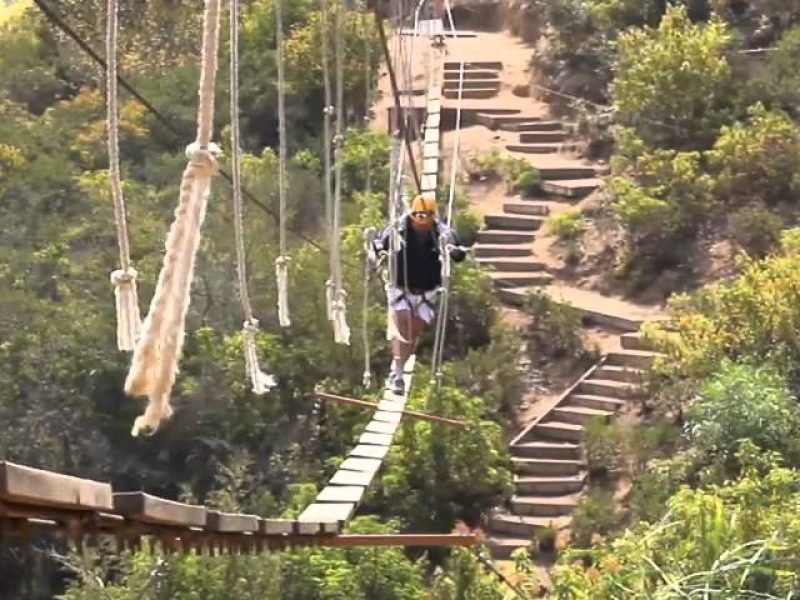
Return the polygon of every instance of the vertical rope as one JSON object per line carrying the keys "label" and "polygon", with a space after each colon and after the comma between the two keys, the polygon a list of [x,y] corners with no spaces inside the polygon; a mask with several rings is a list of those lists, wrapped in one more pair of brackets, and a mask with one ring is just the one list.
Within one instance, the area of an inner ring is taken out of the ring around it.
{"label": "vertical rope", "polygon": [[[365,261],[364,268],[362,314],[362,341],[364,348],[364,370],[362,376],[362,382],[365,388],[371,387],[372,380],[369,331],[369,284],[370,276],[369,251],[376,234],[375,229],[369,229],[365,234]],[[366,38],[365,43],[365,107],[364,124],[365,130],[369,133],[369,124],[371,120],[372,93],[371,84],[371,54],[370,41]],[[365,192],[368,198],[372,193],[371,179],[371,148],[368,143],[366,158]]]}
{"label": "vertical rope", "polygon": [[276,384],[273,377],[261,371],[258,359],[256,338],[260,322],[255,319],[249,292],[246,261],[244,207],[242,199],[241,176],[241,147],[239,101],[239,25],[240,5],[239,0],[230,0],[230,99],[232,184],[237,263],[237,274],[243,322],[243,340],[246,375],[250,380],[253,392],[260,395],[265,393]]}
{"label": "vertical rope", "polygon": [[114,207],[115,221],[119,249],[120,269],[111,272],[111,281],[114,286],[117,321],[117,346],[120,351],[133,351],[141,330],[141,318],[136,281],[137,271],[131,266],[129,241],[124,198],[121,183],[118,134],[117,44],[118,22],[118,0],[107,0],[107,28],[106,45],[107,67],[106,75],[107,95],[107,113],[109,172]]}
{"label": "vertical rope", "polygon": [[343,18],[346,8],[342,5],[338,5],[336,12],[335,35],[336,92],[336,131],[334,141],[334,156],[335,178],[332,228],[333,232],[333,248],[334,271],[333,275],[334,287],[334,302],[332,308],[333,314],[335,343],[349,345],[350,331],[346,321],[346,293],[342,286],[341,243],[340,221],[341,215],[342,163],[341,153],[343,144],[344,104],[344,27]]}
{"label": "vertical rope", "polygon": [[170,395],[177,374],[184,341],[185,321],[190,301],[190,292],[197,250],[200,242],[200,230],[205,217],[212,177],[218,174],[219,147],[211,142],[214,112],[214,99],[220,19],[219,0],[205,0],[202,54],[196,141],[188,146],[186,152],[188,163],[182,178],[179,203],[166,240],[166,251],[148,316],[145,320],[140,337],[135,348],[130,369],[125,384],[125,393],[135,396],[148,396],[148,405],[144,414],[136,419],[132,431],[135,437],[142,429],[156,429],[163,420],[171,416]]}
{"label": "vertical rope", "polygon": [[286,132],[285,97],[285,82],[283,46],[282,0],[275,0],[276,41],[277,49],[276,53],[278,77],[278,107],[279,131],[279,255],[275,262],[278,285],[278,310],[279,322],[282,327],[289,327],[291,323],[289,314],[288,291],[288,268],[291,260],[287,253],[286,234],[286,189],[287,185],[286,172],[287,145]]}
{"label": "vertical rope", "polygon": [[330,80],[330,76],[328,28],[329,23],[328,14],[327,0],[320,0],[321,20],[321,55],[322,59],[325,106],[323,110],[324,116],[324,183],[326,227],[328,236],[329,250],[329,278],[326,282],[326,308],[328,321],[333,322],[334,318],[333,306],[334,302],[334,272],[335,268],[333,247],[334,241],[333,213],[331,149],[332,142],[331,127],[331,119],[334,111]]}

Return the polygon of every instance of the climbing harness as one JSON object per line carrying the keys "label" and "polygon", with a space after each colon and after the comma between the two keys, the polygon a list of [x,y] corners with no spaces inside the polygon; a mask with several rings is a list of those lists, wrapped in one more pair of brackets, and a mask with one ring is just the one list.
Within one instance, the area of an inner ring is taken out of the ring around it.
{"label": "climbing harness", "polygon": [[161,422],[171,415],[170,394],[175,381],[184,341],[185,319],[188,309],[196,254],[200,241],[201,227],[205,216],[212,178],[218,174],[219,147],[211,142],[213,123],[218,44],[220,20],[219,0],[206,0],[204,15],[202,54],[196,141],[188,146],[186,152],[188,163],[182,177],[179,203],[166,240],[166,251],[148,316],[144,322],[141,335],[135,347],[131,365],[125,384],[125,392],[130,396],[148,396],[148,404],[144,414],[135,420],[131,434],[136,436],[144,429],[155,430]]}
{"label": "climbing harness", "polygon": [[130,247],[124,197],[121,184],[118,133],[119,124],[117,71],[118,0],[107,0],[107,31],[106,44],[107,66],[106,72],[109,173],[113,200],[120,259],[120,269],[111,272],[111,281],[115,289],[115,297],[117,321],[117,345],[119,350],[129,352],[133,350],[141,330],[141,318],[136,281],[138,272],[131,266]]}
{"label": "climbing harness", "polygon": [[275,379],[261,370],[259,364],[256,339],[259,322],[254,316],[250,298],[246,263],[244,213],[241,186],[241,152],[239,102],[239,14],[240,0],[230,0],[230,93],[232,188],[239,294],[243,320],[243,339],[246,373],[251,383],[253,392],[260,395],[265,393],[275,385]]}
{"label": "climbing harness", "polygon": [[278,110],[279,134],[279,255],[276,259],[275,264],[278,287],[278,314],[280,327],[287,327],[291,326],[288,298],[288,271],[291,260],[287,253],[286,232],[286,212],[287,176],[286,169],[287,149],[285,103],[285,81],[283,47],[282,0],[275,0],[276,42],[276,55],[278,78]]}

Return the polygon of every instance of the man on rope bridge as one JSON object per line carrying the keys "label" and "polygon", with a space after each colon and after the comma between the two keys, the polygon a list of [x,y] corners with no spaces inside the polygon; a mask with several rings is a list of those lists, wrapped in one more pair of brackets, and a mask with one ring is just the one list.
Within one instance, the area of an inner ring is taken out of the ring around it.
{"label": "man on rope bridge", "polygon": [[409,210],[395,223],[390,223],[377,239],[372,240],[367,254],[373,269],[377,268],[385,256],[390,256],[387,296],[391,322],[395,326],[391,330],[393,363],[387,386],[394,394],[402,395],[406,392],[402,369],[408,358],[414,351],[421,333],[433,320],[435,313],[434,301],[442,286],[442,255],[445,251],[454,262],[462,262],[466,256],[466,250],[461,246],[455,231],[438,219],[436,200],[419,195],[412,202]]}

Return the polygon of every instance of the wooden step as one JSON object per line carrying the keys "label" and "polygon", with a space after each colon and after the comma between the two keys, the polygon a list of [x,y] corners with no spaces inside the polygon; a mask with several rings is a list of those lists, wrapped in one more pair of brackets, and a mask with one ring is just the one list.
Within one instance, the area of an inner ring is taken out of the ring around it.
{"label": "wooden step", "polygon": [[652,347],[646,342],[638,332],[632,332],[630,333],[626,333],[620,336],[620,339],[622,347],[627,350],[644,351],[653,351]]}
{"label": "wooden step", "polygon": [[558,142],[564,142],[569,136],[569,132],[562,130],[553,130],[549,131],[531,131],[521,132],[519,136],[519,142],[522,144],[542,144]]}
{"label": "wooden step", "polygon": [[523,458],[513,457],[512,462],[514,467],[514,471],[519,474],[530,475],[563,476],[572,476],[577,475],[583,466],[580,460],[565,460],[533,458]]}
{"label": "wooden step", "polygon": [[557,517],[571,514],[574,510],[578,501],[578,494],[572,494],[563,496],[524,496],[516,495],[512,497],[511,502],[513,511],[518,515],[531,516]]}
{"label": "wooden step", "polygon": [[537,121],[531,121],[513,122],[504,124],[500,129],[516,132],[531,132],[554,131],[562,130],[564,124],[560,121],[548,121],[541,120]]}
{"label": "wooden step", "polygon": [[532,255],[532,249],[530,244],[520,244],[516,245],[508,244],[477,244],[474,248],[474,253],[477,258],[501,257],[505,258],[512,257],[526,257]]}
{"label": "wooden step", "polygon": [[541,227],[545,220],[543,217],[517,215],[497,214],[489,214],[484,216],[484,222],[488,229],[494,229],[518,231],[536,231]]}
{"label": "wooden step", "polygon": [[624,400],[605,396],[585,394],[573,393],[566,400],[566,405],[596,409],[604,411],[615,412],[624,407],[628,403]]}
{"label": "wooden step", "polygon": [[489,529],[494,534],[499,534],[516,538],[532,540],[538,531],[549,528],[557,530],[564,528],[569,525],[569,519],[564,517],[543,517],[523,516],[506,513],[496,513],[490,518]]}
{"label": "wooden step", "polygon": [[500,301],[511,306],[522,306],[526,303],[528,296],[535,288],[523,286],[516,288],[505,288],[497,290],[497,294]]}
{"label": "wooden step", "polygon": [[510,144],[505,146],[506,150],[509,152],[528,154],[554,154],[562,151],[564,148],[563,144],[559,143],[536,143],[534,144]]}
{"label": "wooden step", "polygon": [[449,99],[458,99],[459,97],[463,99],[486,99],[491,98],[497,95],[499,88],[495,87],[480,87],[482,88],[466,89],[460,91],[458,89],[454,90],[444,89],[443,94],[444,98]]}
{"label": "wooden step", "polygon": [[[470,61],[463,63],[464,70],[488,70],[499,71],[503,69],[503,65],[502,61]],[[443,68],[446,71],[457,71],[461,69],[462,64],[461,62],[449,61],[445,61]]]}
{"label": "wooden step", "polygon": [[537,286],[546,285],[553,281],[554,277],[550,274],[544,271],[535,272],[535,271],[512,272],[508,271],[496,271],[489,274],[495,286],[499,288],[517,287],[521,285],[532,286]]}
{"label": "wooden step", "polygon": [[594,173],[586,174],[585,178],[556,180],[551,177],[548,181],[544,181],[541,186],[544,191],[551,194],[572,198],[579,198],[584,197],[603,185],[603,180],[598,178],[594,177]]}
{"label": "wooden step", "polygon": [[548,440],[578,442],[582,439],[583,433],[583,427],[572,423],[568,423],[560,421],[539,422],[533,429],[532,434],[539,439]]}
{"label": "wooden step", "polygon": [[550,208],[548,205],[531,201],[520,201],[518,202],[507,202],[503,204],[503,209],[505,213],[533,216],[540,216],[544,217],[548,216],[550,212]]}
{"label": "wooden step", "polygon": [[482,229],[477,234],[477,244],[517,244],[532,243],[535,238],[534,233],[526,231],[514,231],[491,229]]}
{"label": "wooden step", "polygon": [[518,495],[530,495],[543,496],[566,495],[580,492],[584,488],[585,476],[580,474],[571,477],[555,476],[524,476],[515,478],[515,490]]}
{"label": "wooden step", "polygon": [[463,90],[474,89],[488,89],[493,88],[499,90],[501,81],[495,77],[496,78],[478,79],[465,79],[462,81],[457,79],[455,80],[445,80],[443,84],[443,89],[457,91],[461,85]]}
{"label": "wooden step", "polygon": [[580,457],[580,448],[578,444],[573,442],[563,442],[539,440],[530,442],[523,442],[513,445],[510,449],[514,458],[524,458],[548,460],[554,460],[577,461]]}
{"label": "wooden step", "polygon": [[606,365],[616,365],[637,368],[637,369],[648,370],[651,366],[657,354],[647,351],[631,350],[623,350],[619,351],[613,351],[607,354]]}
{"label": "wooden step", "polygon": [[598,418],[602,419],[606,422],[609,422],[614,413],[613,411],[566,404],[561,406],[556,407],[547,417],[554,420],[567,423],[571,423],[583,426],[590,421]]}
{"label": "wooden step", "polygon": [[506,560],[510,559],[514,551],[520,548],[526,548],[531,546],[532,540],[528,538],[518,538],[498,533],[486,537],[485,542],[490,551],[493,558],[497,560]]}
{"label": "wooden step", "polygon": [[[496,70],[486,69],[471,69],[465,68],[463,72],[463,78],[466,80],[488,80],[498,78],[499,74]],[[458,81],[461,77],[461,70],[457,67],[451,70],[449,69],[443,71],[443,79],[446,81]]]}
{"label": "wooden step", "polygon": [[490,112],[485,110],[476,114],[475,118],[477,123],[493,130],[500,129],[504,129],[511,126],[523,123],[530,123],[543,121],[540,117],[528,115],[521,115],[518,110],[509,112],[504,114],[495,112]]}
{"label": "wooden step", "polygon": [[600,379],[605,379],[642,385],[646,379],[646,372],[639,369],[617,365],[604,364],[595,370],[594,377]]}
{"label": "wooden step", "polygon": [[539,262],[530,257],[510,257],[508,258],[476,258],[475,261],[480,267],[496,271],[517,272],[544,271],[546,267],[543,262]]}
{"label": "wooden step", "polygon": [[581,382],[576,389],[577,392],[592,395],[603,396],[622,400],[640,397],[643,393],[640,387],[629,383],[622,382],[604,379],[589,379]]}
{"label": "wooden step", "polygon": [[594,168],[590,167],[537,167],[541,177],[544,180],[543,187],[546,191],[550,191],[547,186],[550,180],[561,181],[590,178],[594,178],[596,173]]}

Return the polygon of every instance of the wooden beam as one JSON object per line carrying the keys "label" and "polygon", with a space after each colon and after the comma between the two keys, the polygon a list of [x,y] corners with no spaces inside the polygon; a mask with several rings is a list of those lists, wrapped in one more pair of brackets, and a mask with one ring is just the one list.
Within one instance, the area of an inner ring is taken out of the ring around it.
{"label": "wooden beam", "polygon": [[42,470],[0,460],[0,499],[16,503],[32,504],[78,510],[109,510],[113,509],[112,488],[110,484]]}
{"label": "wooden beam", "polygon": [[[320,399],[369,408],[373,410],[379,410],[379,404],[329,393],[318,390],[316,394]],[[401,414],[414,418],[435,422],[448,425],[461,427],[466,426],[466,422],[462,420],[451,419],[430,414],[407,409],[402,409]]]}

